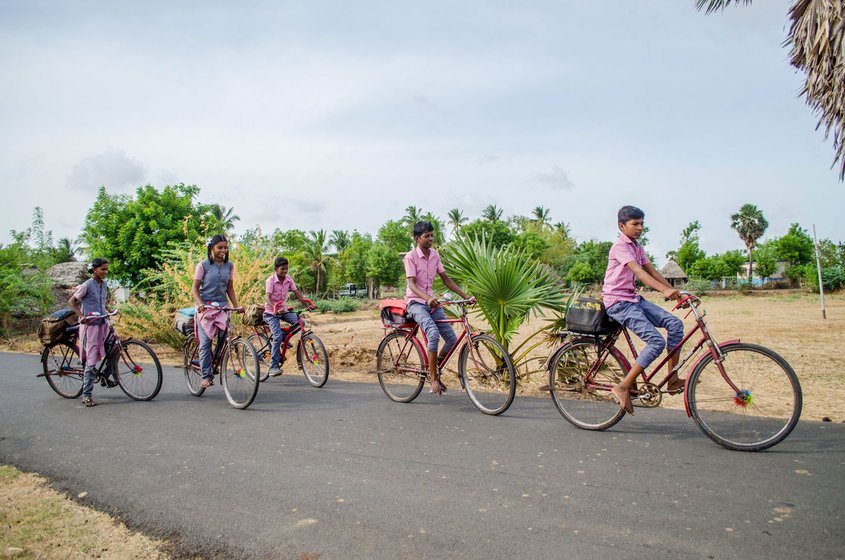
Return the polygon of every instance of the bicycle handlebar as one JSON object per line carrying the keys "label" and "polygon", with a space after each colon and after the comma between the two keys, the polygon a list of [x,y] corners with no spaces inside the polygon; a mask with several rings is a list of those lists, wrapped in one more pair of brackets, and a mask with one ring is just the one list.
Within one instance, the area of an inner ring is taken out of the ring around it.
{"label": "bicycle handlebar", "polygon": [[453,304],[458,305],[474,305],[478,301],[474,298],[466,298],[468,299],[450,300],[437,300],[443,305],[449,305]]}
{"label": "bicycle handlebar", "polygon": [[102,314],[98,312],[92,312],[82,317],[78,323],[83,324],[98,319],[103,319],[111,317],[119,314],[119,310],[116,309],[110,313]]}

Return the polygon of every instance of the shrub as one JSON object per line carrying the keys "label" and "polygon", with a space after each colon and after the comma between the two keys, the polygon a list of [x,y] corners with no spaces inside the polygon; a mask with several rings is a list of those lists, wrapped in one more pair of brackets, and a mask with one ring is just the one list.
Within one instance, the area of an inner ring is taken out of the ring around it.
{"label": "shrub", "polygon": [[325,313],[330,312],[336,314],[346,313],[358,310],[360,307],[360,303],[356,300],[349,298],[342,298],[334,300],[320,300],[314,301],[319,313]]}

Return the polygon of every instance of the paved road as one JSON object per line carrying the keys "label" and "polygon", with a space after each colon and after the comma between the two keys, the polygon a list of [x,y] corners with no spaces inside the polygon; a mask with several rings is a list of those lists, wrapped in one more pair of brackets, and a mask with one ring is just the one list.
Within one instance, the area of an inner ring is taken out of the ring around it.
{"label": "paved road", "polygon": [[478,413],[456,386],[440,400],[424,393],[414,404],[391,403],[376,384],[330,381],[322,390],[309,387],[300,373],[263,384],[254,405],[244,412],[229,407],[218,384],[201,398],[190,396],[177,369],[166,367],[163,392],[151,403],[133,403],[117,389],[95,388],[99,406],[90,410],[57,396],[36,373],[40,365],[34,356],[0,353],[0,462],[45,474],[72,496],[87,490],[87,502],[121,517],[131,526],[157,536],[171,537],[183,549],[214,558],[296,558],[316,552],[322,560],[340,558],[597,558],[832,558],[845,556],[845,425],[802,422],[788,440],[768,452],[753,454],[726,451],[709,441],[682,412],[644,409],[605,433],[582,432],[567,424],[547,399],[518,398],[505,416],[494,418]]}

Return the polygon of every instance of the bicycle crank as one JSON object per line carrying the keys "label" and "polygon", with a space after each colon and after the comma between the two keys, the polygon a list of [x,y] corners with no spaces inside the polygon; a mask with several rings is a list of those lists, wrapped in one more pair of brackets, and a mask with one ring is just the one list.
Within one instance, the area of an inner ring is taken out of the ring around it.
{"label": "bicycle crank", "polygon": [[632,401],[646,408],[653,408],[659,406],[662,401],[663,395],[662,393],[656,385],[652,383],[646,383],[638,386],[638,394],[632,396]]}

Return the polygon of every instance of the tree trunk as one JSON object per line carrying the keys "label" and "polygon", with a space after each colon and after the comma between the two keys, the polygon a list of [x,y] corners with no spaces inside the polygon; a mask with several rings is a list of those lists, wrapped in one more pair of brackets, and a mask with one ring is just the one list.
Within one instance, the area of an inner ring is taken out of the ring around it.
{"label": "tree trunk", "polygon": [[752,248],[748,246],[749,262],[748,277],[749,285],[752,281],[753,269],[753,257]]}

